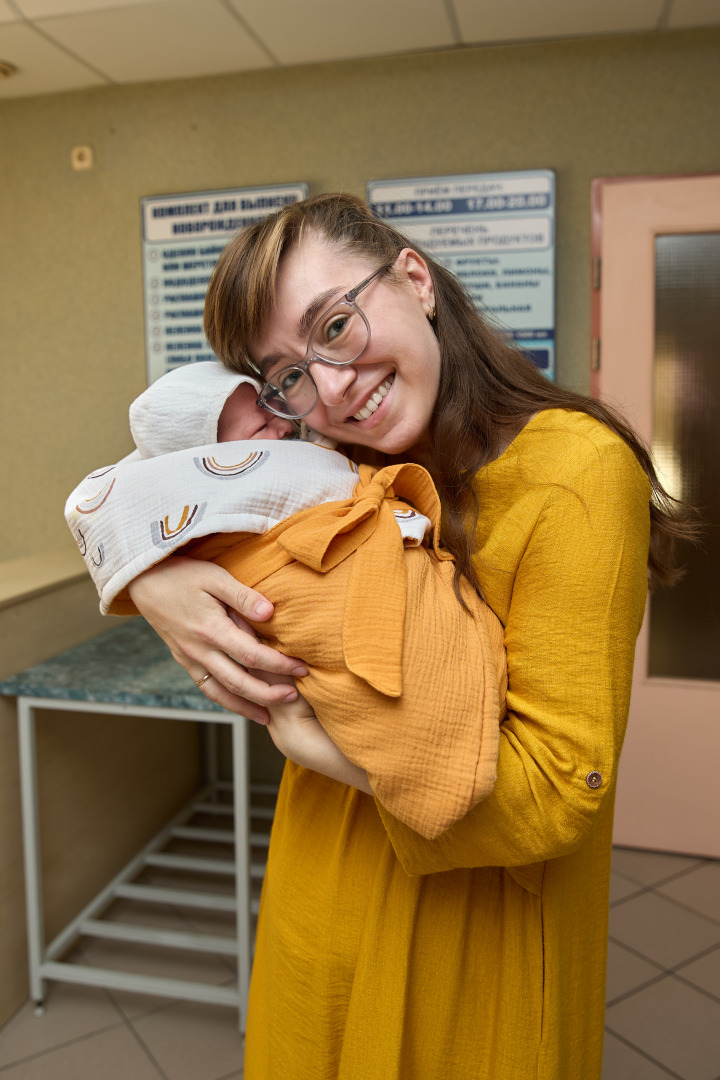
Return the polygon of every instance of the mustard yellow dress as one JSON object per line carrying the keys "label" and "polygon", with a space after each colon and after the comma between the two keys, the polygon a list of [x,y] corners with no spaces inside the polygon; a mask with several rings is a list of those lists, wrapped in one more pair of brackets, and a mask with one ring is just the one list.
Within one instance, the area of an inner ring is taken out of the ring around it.
{"label": "mustard yellow dress", "polygon": [[366,794],[289,763],[283,776],[264,884],[249,1007],[245,1080],[599,1080],[601,1072],[610,847],[616,771],[628,710],[634,647],[645,607],[650,485],[629,449],[603,425],[582,414],[550,409],[532,419],[504,454],[476,476],[480,508],[477,567],[487,601],[505,627],[509,678],[507,719],[502,723],[497,782],[492,794],[434,841],[423,839]]}

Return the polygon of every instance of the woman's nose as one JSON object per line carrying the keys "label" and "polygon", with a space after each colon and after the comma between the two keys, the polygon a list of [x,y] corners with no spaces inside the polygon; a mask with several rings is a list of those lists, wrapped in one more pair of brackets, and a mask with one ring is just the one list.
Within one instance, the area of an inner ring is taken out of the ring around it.
{"label": "woman's nose", "polygon": [[316,361],[312,368],[312,375],[317,388],[320,401],[327,406],[342,404],[348,389],[355,380],[356,374],[353,363],[339,367],[326,364]]}

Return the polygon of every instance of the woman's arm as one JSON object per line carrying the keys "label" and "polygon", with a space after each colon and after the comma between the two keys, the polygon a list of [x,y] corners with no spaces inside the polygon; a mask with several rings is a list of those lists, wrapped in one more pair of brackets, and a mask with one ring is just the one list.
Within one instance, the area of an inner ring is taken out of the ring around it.
{"label": "woman's arm", "polygon": [[581,845],[614,787],[629,703],[635,641],[645,607],[649,485],[628,449],[619,443],[600,452],[590,443],[585,461],[541,488],[544,504],[524,547],[514,581],[506,628],[509,679],[508,716],[501,726],[497,785],[487,798],[435,841],[423,839],[379,805],[380,813],[397,856],[408,873],[421,874],[470,866],[525,866],[565,855]]}
{"label": "woman's arm", "polygon": [[[369,795],[373,794],[366,772],[354,764],[343,754],[323,728],[306,699],[299,693],[297,699],[289,703],[282,702],[269,705],[270,720],[267,725],[268,731],[274,743],[284,756],[296,764],[357,789]],[[257,672],[259,676],[268,683],[276,683],[279,677]]]}

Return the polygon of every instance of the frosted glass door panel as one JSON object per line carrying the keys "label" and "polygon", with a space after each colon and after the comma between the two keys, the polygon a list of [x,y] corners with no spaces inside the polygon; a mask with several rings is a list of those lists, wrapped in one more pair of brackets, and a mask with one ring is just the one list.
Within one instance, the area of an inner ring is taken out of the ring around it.
{"label": "frosted glass door panel", "polygon": [[657,236],[655,240],[655,346],[653,364],[653,455],[668,492],[701,510],[705,524],[702,547],[684,552],[687,574],[677,587],[655,593],[650,601],[648,676],[705,680],[720,679],[720,233]]}

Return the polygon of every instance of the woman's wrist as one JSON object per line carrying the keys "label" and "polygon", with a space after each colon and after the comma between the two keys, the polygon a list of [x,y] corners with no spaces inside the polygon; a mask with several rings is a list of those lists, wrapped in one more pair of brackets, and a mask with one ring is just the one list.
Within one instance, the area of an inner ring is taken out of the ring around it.
{"label": "woman's wrist", "polygon": [[320,723],[305,699],[300,696],[297,701],[287,704],[268,706],[271,717],[268,729],[275,744],[285,757],[294,763],[309,770],[314,771],[371,795],[373,794],[366,772],[347,758],[332,740]]}

